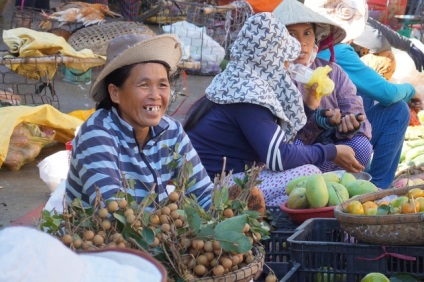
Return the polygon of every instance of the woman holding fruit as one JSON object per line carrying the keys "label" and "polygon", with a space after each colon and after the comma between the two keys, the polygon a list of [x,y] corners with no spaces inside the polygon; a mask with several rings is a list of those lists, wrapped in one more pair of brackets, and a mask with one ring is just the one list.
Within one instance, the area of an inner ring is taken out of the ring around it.
{"label": "woman holding fruit", "polygon": [[258,178],[260,182],[258,186],[263,193],[267,205],[279,205],[287,198],[285,191],[288,182],[297,176],[321,173],[317,166],[327,161],[333,161],[348,171],[357,172],[364,168],[355,158],[354,152],[350,146],[329,144],[298,145],[292,144],[296,135],[306,122],[303,101],[301,94],[290,78],[285,68],[285,61],[292,61],[298,57],[300,52],[300,44],[296,39],[290,36],[285,26],[270,13],[259,13],[247,19],[231,49],[231,60],[224,71],[216,76],[206,90],[206,94],[191,108],[186,119],[185,128],[205,167],[211,177],[221,173],[224,156],[226,160],[225,172],[232,171],[234,177],[243,177],[246,167],[251,167],[253,163],[266,165],[266,169],[262,170]]}
{"label": "woman holding fruit", "polygon": [[[150,36],[138,34],[126,34],[118,37],[110,41],[107,51],[107,62],[90,89],[90,95],[97,104],[97,110],[81,127],[72,143],[73,147],[66,187],[67,196],[69,201],[80,197],[84,206],[92,206],[96,198],[97,188],[104,199],[109,199],[123,189],[126,180],[134,186],[125,190],[139,202],[151,193],[157,193],[159,202],[168,197],[167,185],[171,180],[176,179],[184,158],[192,164],[192,171],[187,180],[193,184],[186,192],[196,196],[200,205],[206,207],[210,205],[211,191],[213,185],[189,139],[179,122],[165,115],[171,93],[169,77],[176,69],[183,53],[179,42],[175,36],[169,35]],[[176,154],[181,158],[175,159]],[[169,166],[172,161],[173,167]]]}
{"label": "woman holding fruit", "polygon": [[[371,158],[372,148],[370,141],[371,137],[371,126],[366,117],[361,97],[356,95],[356,88],[347,75],[337,64],[315,57],[321,45],[333,45],[344,39],[346,32],[337,24],[311,10],[296,0],[284,0],[273,12],[274,16],[285,24],[291,36],[295,37],[301,44],[301,53],[294,63],[306,66],[313,70],[329,66],[331,70],[328,75],[335,85],[334,90],[327,96],[318,95],[312,88],[298,82],[296,83],[303,96],[307,118],[307,122],[297,135],[295,144],[310,144],[319,143],[326,144],[331,143],[348,145],[354,150],[356,159],[365,167]],[[340,170],[340,166],[328,160],[318,167],[324,172]]]}

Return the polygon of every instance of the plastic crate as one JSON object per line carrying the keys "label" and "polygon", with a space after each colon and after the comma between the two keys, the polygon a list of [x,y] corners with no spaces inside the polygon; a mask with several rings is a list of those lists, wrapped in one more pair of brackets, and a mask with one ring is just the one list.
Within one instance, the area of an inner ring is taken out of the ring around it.
{"label": "plastic crate", "polygon": [[[297,281],[338,281],[353,282],[360,281],[362,277],[371,272],[380,272],[389,277],[394,274],[401,273],[407,273],[421,280],[424,279],[424,247],[416,246],[385,246],[367,244],[359,242],[341,229],[337,219],[309,219],[299,226],[294,233],[287,240],[291,260],[298,262],[301,265],[297,271]],[[325,275],[325,277],[318,277],[321,275]]]}
{"label": "plastic crate", "polygon": [[295,230],[298,226],[288,217],[286,213],[282,212],[279,207],[272,206],[270,207],[266,207],[272,217],[271,225],[275,228],[270,234],[270,239],[264,240],[262,242],[265,252],[265,257],[264,261],[266,266],[264,266],[262,278],[265,279],[266,275],[270,272],[268,268],[269,266],[280,280],[290,269],[289,263],[290,257],[289,249],[287,247],[287,239],[294,234]]}

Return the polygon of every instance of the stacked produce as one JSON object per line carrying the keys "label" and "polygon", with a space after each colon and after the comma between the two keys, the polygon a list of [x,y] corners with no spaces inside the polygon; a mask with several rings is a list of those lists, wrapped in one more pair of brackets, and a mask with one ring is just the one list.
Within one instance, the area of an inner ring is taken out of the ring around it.
{"label": "stacked produce", "polygon": [[398,168],[396,172],[396,178],[402,178],[411,175],[420,174],[424,172],[424,125],[419,126],[408,126],[407,130],[405,134],[405,140],[403,144],[402,150],[399,163]]}
{"label": "stacked produce", "polygon": [[[101,248],[130,248],[149,252],[167,268],[169,281],[190,281],[205,277],[220,277],[241,269],[250,268],[246,273],[254,274],[262,269],[264,257],[260,250],[260,240],[269,238],[270,226],[262,220],[263,216],[261,200],[257,198],[258,192],[255,179],[260,171],[259,167],[253,167],[243,180],[237,179],[237,186],[228,189],[229,177],[222,177],[216,180],[210,209],[206,211],[199,205],[194,197],[188,197],[184,192],[190,185],[187,179],[193,169],[191,163],[186,163],[177,180],[173,183],[176,188],[166,199],[157,204],[157,194],[152,193],[138,204],[128,192],[131,188],[131,180],[124,182],[124,191],[118,192],[112,200],[103,200],[98,191],[96,203],[93,207],[84,207],[78,197],[65,209],[63,214],[57,214],[44,211],[42,217],[40,228],[58,238],[67,246],[75,251],[94,250]],[[275,276],[271,271],[269,279],[276,281]],[[254,211],[247,208],[252,205],[258,208]]]}
{"label": "stacked produce", "polygon": [[291,209],[299,209],[320,208],[328,206],[335,206],[355,196],[371,192],[377,191],[378,189],[374,184],[369,181],[361,179],[357,179],[354,175],[348,172],[345,172],[339,176],[335,171],[323,174],[316,174],[309,176],[301,176],[296,178],[289,182],[286,189],[286,193],[288,196],[287,207]]}

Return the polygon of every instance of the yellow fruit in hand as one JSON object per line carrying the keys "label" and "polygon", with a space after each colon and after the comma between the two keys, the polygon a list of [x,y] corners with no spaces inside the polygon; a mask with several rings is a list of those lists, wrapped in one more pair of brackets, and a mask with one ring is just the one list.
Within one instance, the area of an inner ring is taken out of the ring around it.
{"label": "yellow fruit in hand", "polygon": [[348,204],[347,209],[348,213],[353,214],[362,215],[366,212],[364,212],[364,208],[360,202],[356,200],[354,200]]}

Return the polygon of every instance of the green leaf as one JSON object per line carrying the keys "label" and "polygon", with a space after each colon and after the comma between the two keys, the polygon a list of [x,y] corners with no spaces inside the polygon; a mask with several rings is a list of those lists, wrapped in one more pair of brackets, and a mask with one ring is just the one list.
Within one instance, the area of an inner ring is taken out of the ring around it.
{"label": "green leaf", "polygon": [[155,238],[155,234],[154,234],[153,230],[152,230],[149,228],[143,228],[142,232],[142,236],[147,243],[149,245],[153,243]]}
{"label": "green leaf", "polygon": [[231,231],[219,231],[215,230],[214,237],[215,239],[219,241],[222,248],[226,251],[230,252],[243,253],[248,251],[252,249],[252,245],[247,237],[243,234],[239,232]]}
{"label": "green leaf", "polygon": [[214,233],[214,224],[208,224],[210,225],[202,226],[202,227],[199,232],[197,236],[199,238],[203,239],[210,238]]}
{"label": "green leaf", "polygon": [[243,230],[247,221],[247,216],[245,215],[241,215],[233,217],[232,217],[218,223],[216,227],[215,228],[215,232],[228,232],[232,231],[240,233],[242,233]]}
{"label": "green leaf", "polygon": [[200,229],[201,223],[201,219],[196,210],[190,208],[186,208],[185,211],[185,212],[187,216],[187,221],[191,229],[197,234]]}
{"label": "green leaf", "polygon": [[116,212],[113,213],[114,218],[115,218],[119,221],[124,224],[126,224],[126,220],[125,216],[120,214]]}
{"label": "green leaf", "polygon": [[213,200],[214,201],[213,204],[214,205],[216,209],[220,210],[224,209],[223,208],[221,204],[222,204],[222,197],[223,199],[222,190],[220,189],[215,189],[213,193],[214,193]]}

